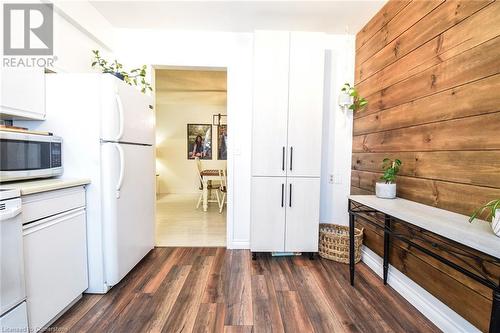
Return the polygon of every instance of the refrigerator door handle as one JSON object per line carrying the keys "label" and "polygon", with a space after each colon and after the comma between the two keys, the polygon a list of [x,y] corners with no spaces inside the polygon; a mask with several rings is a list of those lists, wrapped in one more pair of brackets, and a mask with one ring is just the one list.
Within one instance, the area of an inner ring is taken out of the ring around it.
{"label": "refrigerator door handle", "polygon": [[120,191],[123,183],[125,167],[124,156],[124,152],[122,147],[117,143],[114,144],[117,149],[119,154],[120,168],[119,176],[118,181],[116,187],[116,198],[120,198]]}
{"label": "refrigerator door handle", "polygon": [[119,94],[115,94],[118,112],[118,114],[119,120],[118,118],[119,128],[118,133],[115,139],[115,141],[120,141],[121,137],[122,138],[124,130],[124,119],[123,104]]}

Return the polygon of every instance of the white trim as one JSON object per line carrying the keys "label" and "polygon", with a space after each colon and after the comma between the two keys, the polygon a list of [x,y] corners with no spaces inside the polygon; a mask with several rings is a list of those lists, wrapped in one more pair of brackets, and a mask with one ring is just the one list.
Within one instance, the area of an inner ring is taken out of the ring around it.
{"label": "white trim", "polygon": [[228,243],[227,248],[230,249],[249,249],[250,247],[250,242],[247,240],[234,240],[230,243]]}
{"label": "white trim", "polygon": [[[390,265],[388,275],[388,284],[394,289],[440,329],[444,332],[456,333],[460,332],[467,333],[472,333],[481,332],[477,328],[447,306],[394,267]],[[383,272],[383,259],[367,247],[363,246],[362,251],[362,261],[378,275],[382,278]]]}

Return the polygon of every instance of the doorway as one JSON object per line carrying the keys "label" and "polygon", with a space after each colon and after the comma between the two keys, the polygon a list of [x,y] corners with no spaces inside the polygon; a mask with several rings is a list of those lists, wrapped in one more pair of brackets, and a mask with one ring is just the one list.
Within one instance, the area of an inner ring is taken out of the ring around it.
{"label": "doorway", "polygon": [[226,246],[227,176],[227,70],[216,68],[156,68],[154,74],[155,89],[156,133],[157,209],[156,216],[156,246],[196,246],[203,247]]}

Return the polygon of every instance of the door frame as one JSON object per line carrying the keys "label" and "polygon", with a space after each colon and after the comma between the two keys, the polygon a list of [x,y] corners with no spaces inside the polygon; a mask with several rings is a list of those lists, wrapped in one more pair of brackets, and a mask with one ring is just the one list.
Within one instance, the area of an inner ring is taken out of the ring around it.
{"label": "door frame", "polygon": [[[233,195],[234,181],[234,149],[233,144],[234,140],[228,140],[227,145],[227,173],[226,214],[226,248],[230,249],[241,248],[248,248],[249,244],[242,244],[242,246],[233,243],[234,217]],[[153,86],[155,88],[155,71],[160,69],[175,70],[183,70],[226,71],[227,96],[226,103],[226,109],[228,129],[228,136],[231,136],[231,127],[229,123],[236,110],[230,107],[227,102],[230,98],[231,90],[228,83],[231,71],[229,65],[223,66],[203,66],[195,65],[191,66],[187,65],[176,66],[178,65],[157,64],[151,66],[151,75]],[[156,94],[153,94],[153,102],[156,107]],[[155,150],[155,160],[156,158],[156,148]],[[156,116],[156,109],[155,111],[155,118]]]}

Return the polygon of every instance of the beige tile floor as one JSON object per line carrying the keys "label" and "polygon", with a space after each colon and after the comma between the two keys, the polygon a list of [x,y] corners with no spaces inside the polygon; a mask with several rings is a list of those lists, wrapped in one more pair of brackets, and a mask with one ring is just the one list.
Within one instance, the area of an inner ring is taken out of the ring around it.
{"label": "beige tile floor", "polygon": [[158,196],[157,200],[156,223],[156,246],[186,247],[215,247],[226,246],[226,209],[219,215],[217,203],[209,203],[209,207],[207,212],[203,212],[202,207],[196,210],[196,204],[199,196],[196,194],[163,194]]}

